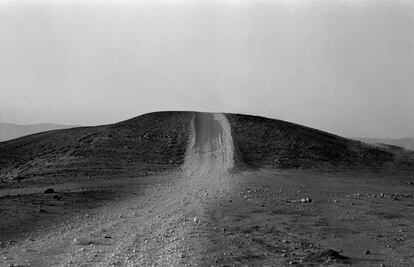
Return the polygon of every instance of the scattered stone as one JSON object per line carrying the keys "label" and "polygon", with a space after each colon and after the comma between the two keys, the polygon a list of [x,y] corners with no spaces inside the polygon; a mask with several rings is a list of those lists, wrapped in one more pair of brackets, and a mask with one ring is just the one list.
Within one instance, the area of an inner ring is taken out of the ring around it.
{"label": "scattered stone", "polygon": [[339,201],[336,199],[335,198],[334,203],[338,203]]}
{"label": "scattered stone", "polygon": [[310,198],[303,198],[299,201],[302,203],[311,203],[312,201],[312,199]]}
{"label": "scattered stone", "polygon": [[323,263],[327,261],[343,261],[348,259],[348,257],[341,255],[339,252],[332,249],[327,249],[329,250],[323,250],[316,253],[312,253],[306,258],[308,262],[309,261],[317,263]]}
{"label": "scattered stone", "polygon": [[49,188],[45,190],[44,193],[45,194],[50,194],[55,193],[54,189],[53,188]]}
{"label": "scattered stone", "polygon": [[199,221],[198,217],[194,217],[193,221],[196,225],[197,223],[198,225]]}
{"label": "scattered stone", "polygon": [[38,211],[38,213],[47,213],[47,211],[45,209],[41,208],[39,208]]}
{"label": "scattered stone", "polygon": [[58,200],[62,199],[62,196],[56,195],[55,196],[54,194],[53,199]]}
{"label": "scattered stone", "polygon": [[414,185],[414,182],[413,181],[409,181],[408,184],[409,185]]}
{"label": "scattered stone", "polygon": [[93,243],[92,241],[86,238],[81,237],[77,237],[79,238],[76,238],[73,240],[74,244],[79,245],[89,245]]}

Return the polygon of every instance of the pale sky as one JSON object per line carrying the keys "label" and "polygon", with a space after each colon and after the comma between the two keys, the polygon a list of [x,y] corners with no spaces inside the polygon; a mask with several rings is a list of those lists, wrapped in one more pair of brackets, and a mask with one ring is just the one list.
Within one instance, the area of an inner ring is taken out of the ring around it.
{"label": "pale sky", "polygon": [[27,124],[43,122],[84,125],[93,125],[117,122],[148,112],[162,110],[190,110],[232,112],[260,115],[290,121],[348,137],[414,137],[414,1],[335,1],[331,0],[323,1],[224,1],[173,1],[78,1],[0,0],[0,121]]}

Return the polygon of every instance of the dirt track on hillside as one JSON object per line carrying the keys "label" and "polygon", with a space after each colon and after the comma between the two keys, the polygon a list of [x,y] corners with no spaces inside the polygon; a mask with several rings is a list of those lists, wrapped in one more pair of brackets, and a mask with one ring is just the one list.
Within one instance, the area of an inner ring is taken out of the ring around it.
{"label": "dirt track on hillside", "polygon": [[[246,266],[282,266],[286,265],[313,266],[323,264],[337,266],[352,264],[362,266],[414,266],[412,251],[414,243],[414,213],[412,189],[408,188],[399,177],[387,179],[378,175],[364,175],[324,174],[302,171],[259,170],[241,171],[237,169],[230,126],[223,114],[196,114],[191,126],[193,130],[182,171],[156,177],[143,186],[141,180],[123,181],[122,193],[98,206],[78,212],[76,216],[68,217],[41,230],[31,231],[22,229],[23,234],[6,237],[10,240],[2,240],[0,265],[17,264],[35,266]],[[332,248],[349,259],[330,257],[320,253]],[[312,198],[312,203],[300,203],[301,198]]]}

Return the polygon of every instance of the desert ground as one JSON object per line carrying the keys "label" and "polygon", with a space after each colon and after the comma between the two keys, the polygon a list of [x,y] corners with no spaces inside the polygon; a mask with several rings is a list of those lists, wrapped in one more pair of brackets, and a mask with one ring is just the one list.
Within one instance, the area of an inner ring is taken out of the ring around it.
{"label": "desert ground", "polygon": [[376,147],[285,122],[255,117],[215,113],[160,113],[106,126],[53,131],[0,143],[0,266],[414,266],[414,168],[412,152],[395,147]]}

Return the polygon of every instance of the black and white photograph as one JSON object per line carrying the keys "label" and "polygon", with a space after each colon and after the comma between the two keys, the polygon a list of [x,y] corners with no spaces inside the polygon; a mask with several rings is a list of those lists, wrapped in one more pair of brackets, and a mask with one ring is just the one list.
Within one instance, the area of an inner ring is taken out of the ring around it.
{"label": "black and white photograph", "polygon": [[179,266],[226,267],[333,266],[414,267],[414,1],[404,0],[0,0],[0,267]]}

